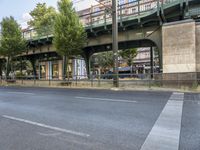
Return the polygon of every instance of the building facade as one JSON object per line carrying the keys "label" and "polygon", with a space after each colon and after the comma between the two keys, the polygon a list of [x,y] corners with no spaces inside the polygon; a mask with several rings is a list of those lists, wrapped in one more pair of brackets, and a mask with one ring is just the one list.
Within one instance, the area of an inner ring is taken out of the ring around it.
{"label": "building facade", "polygon": [[[79,11],[78,13],[81,17],[80,16],[81,22],[85,25],[96,24],[103,23],[105,19],[105,17],[108,22],[112,20],[111,14],[108,10],[109,8],[111,9],[112,4],[112,0],[99,0],[99,4],[91,6],[91,7],[84,10]],[[118,7],[119,11],[118,12],[119,16],[127,17],[131,15],[132,16],[137,15],[141,15],[138,13],[143,12],[145,13],[145,11],[150,10],[156,7],[157,7],[157,0],[139,0],[141,1],[133,0],[118,0]],[[105,15],[105,11],[107,12]],[[163,0],[166,1],[168,0]],[[92,15],[89,15],[90,14]]]}
{"label": "building facade", "polygon": [[[63,79],[63,69],[64,63],[63,65],[63,60],[58,60],[44,61],[42,60],[38,62],[36,67],[38,78],[39,79],[46,79],[51,80],[55,79],[56,80]],[[70,59],[67,68],[68,73],[69,71],[69,77],[73,79],[82,79],[87,78],[87,75],[85,61],[82,59]]]}
{"label": "building facade", "polygon": [[[151,73],[151,55],[150,48],[139,48],[137,51],[137,55],[134,60],[134,65],[135,71],[133,71],[137,74],[142,74]],[[159,68],[159,60],[158,55],[154,49],[153,54],[153,62],[154,72],[158,72]]]}

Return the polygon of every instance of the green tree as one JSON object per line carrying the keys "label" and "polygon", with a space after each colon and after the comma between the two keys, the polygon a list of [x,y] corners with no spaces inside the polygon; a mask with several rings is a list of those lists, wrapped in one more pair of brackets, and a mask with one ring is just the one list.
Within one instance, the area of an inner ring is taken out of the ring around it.
{"label": "green tree", "polygon": [[17,62],[16,60],[13,66],[15,69],[16,70],[22,72],[22,70],[26,70],[27,71],[32,70],[32,67],[30,61],[26,60],[19,60],[18,58]]}
{"label": "green tree", "polygon": [[64,79],[66,77],[66,73],[67,71],[67,76],[69,80],[69,74],[68,69],[69,59],[73,56],[81,55],[83,51],[81,51],[84,46],[86,42],[87,36],[86,38],[86,33],[82,24],[79,19],[79,18],[74,9],[71,0],[62,0],[58,1],[58,11],[59,11],[56,16],[54,28],[54,36],[53,43],[58,53],[59,54],[64,57],[63,75]]}
{"label": "green tree", "polygon": [[5,57],[7,61],[6,68],[6,76],[8,76],[11,70],[14,71],[12,65],[13,67],[13,58],[24,51],[26,47],[26,43],[22,36],[22,32],[20,27],[19,25],[13,17],[5,17],[7,18],[3,18],[3,19],[0,25],[1,25],[1,30],[2,30],[1,34],[0,45],[0,55],[4,56]]}
{"label": "green tree", "polygon": [[105,72],[110,69],[113,68],[114,65],[113,60],[113,52],[109,51],[110,52],[103,52],[93,55],[92,59],[92,63],[93,65],[96,64],[98,65],[101,71],[101,72]]}
{"label": "green tree", "polygon": [[32,18],[33,19],[29,21],[28,24],[29,25],[34,28],[35,28],[38,34],[45,34],[49,32],[52,32],[53,27],[55,19],[56,13],[56,12],[55,8],[51,7],[49,7],[45,4],[47,3],[38,3],[34,9],[30,12],[30,14]]}
{"label": "green tree", "polygon": [[133,73],[133,67],[134,59],[137,55],[137,49],[133,48],[131,49],[127,49],[123,50],[119,53],[121,57],[125,60],[128,66],[131,67],[131,73]]}

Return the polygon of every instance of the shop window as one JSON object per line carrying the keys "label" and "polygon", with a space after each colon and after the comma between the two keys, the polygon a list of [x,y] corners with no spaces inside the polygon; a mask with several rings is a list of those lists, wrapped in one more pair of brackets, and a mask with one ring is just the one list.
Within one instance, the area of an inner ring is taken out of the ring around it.
{"label": "shop window", "polygon": [[58,64],[53,64],[52,67],[52,72],[53,78],[58,78],[59,76],[59,68]]}
{"label": "shop window", "polygon": [[46,78],[46,66],[45,65],[41,65],[40,68],[40,78]]}

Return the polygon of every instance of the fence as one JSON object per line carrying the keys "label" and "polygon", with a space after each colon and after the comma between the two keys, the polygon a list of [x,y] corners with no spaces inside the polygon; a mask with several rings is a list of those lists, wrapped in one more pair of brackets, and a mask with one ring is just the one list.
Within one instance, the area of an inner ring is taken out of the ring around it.
{"label": "fence", "polygon": [[[149,74],[132,74],[128,73],[130,74],[119,74],[119,87],[122,88],[154,88],[152,87],[161,88],[186,88],[193,89],[197,88],[200,83],[200,73],[179,73],[163,74],[159,73]],[[114,74],[104,74],[100,75],[90,75],[90,77],[89,78],[84,75],[84,76],[79,75],[72,78],[66,79],[68,78],[62,78],[62,76],[56,78],[52,78],[52,76],[48,76],[45,78],[38,79],[40,78],[37,76],[25,76],[8,78],[2,77],[0,79],[0,85],[20,85],[29,86],[60,87],[91,87],[108,88],[112,88],[113,86],[113,80]]]}

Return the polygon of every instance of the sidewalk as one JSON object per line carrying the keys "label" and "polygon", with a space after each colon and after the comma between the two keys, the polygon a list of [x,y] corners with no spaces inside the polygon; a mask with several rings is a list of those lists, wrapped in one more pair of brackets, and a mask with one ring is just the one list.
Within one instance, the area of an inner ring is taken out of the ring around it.
{"label": "sidewalk", "polygon": [[200,93],[200,86],[192,88],[191,88],[184,86],[180,87],[182,88],[170,87],[165,86],[167,87],[161,86],[163,87],[148,85],[148,83],[145,85],[129,84],[125,85],[123,82],[123,86],[121,86],[118,88],[113,87],[112,82],[101,82],[101,84],[100,84],[97,82],[93,82],[93,83],[85,81],[80,82],[76,83],[77,82],[71,82],[71,84],[67,84],[67,85],[61,83],[64,81],[42,81],[36,80],[34,81],[17,81],[14,83],[6,83],[5,81],[0,83],[0,86],[12,86],[31,87],[39,87],[58,88],[65,88],[84,89],[100,89],[118,91],[167,91],[171,92],[175,91],[180,92]]}

